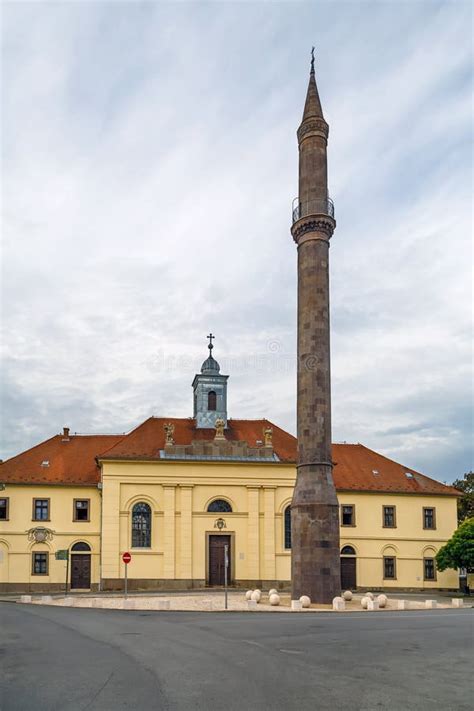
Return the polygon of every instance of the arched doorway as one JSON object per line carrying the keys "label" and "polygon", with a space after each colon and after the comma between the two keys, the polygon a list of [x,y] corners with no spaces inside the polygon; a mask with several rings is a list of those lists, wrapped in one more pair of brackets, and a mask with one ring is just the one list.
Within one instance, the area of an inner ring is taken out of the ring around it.
{"label": "arched doorway", "polygon": [[91,583],[91,548],[86,542],[78,542],[71,547],[71,589],[90,589]]}
{"label": "arched doorway", "polygon": [[353,590],[357,588],[356,569],[356,551],[352,546],[347,545],[342,548],[340,560],[341,572],[341,590]]}

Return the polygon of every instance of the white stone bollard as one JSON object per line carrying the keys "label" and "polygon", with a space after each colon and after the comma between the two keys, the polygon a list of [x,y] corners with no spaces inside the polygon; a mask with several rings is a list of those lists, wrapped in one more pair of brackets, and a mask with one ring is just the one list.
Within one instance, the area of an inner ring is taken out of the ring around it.
{"label": "white stone bollard", "polygon": [[437,606],[437,601],[432,599],[428,600],[425,600],[425,608],[428,609],[435,609]]}
{"label": "white stone bollard", "polygon": [[278,591],[276,589],[272,588],[273,589],[270,589],[268,594],[269,596],[269,597],[274,594],[278,594]]}
{"label": "white stone bollard", "polygon": [[32,601],[32,596],[30,595],[21,595],[20,600],[21,603],[31,603]]}
{"label": "white stone bollard", "polygon": [[53,598],[52,597],[51,595],[42,595],[41,598],[41,603],[44,604],[49,604],[51,603]]}
{"label": "white stone bollard", "polygon": [[301,600],[291,600],[291,610],[294,611],[301,611],[302,609],[302,605]]}
{"label": "white stone bollard", "polygon": [[257,610],[257,601],[255,600],[248,600],[247,603],[247,609],[250,610]]}
{"label": "white stone bollard", "polygon": [[377,600],[375,599],[373,600],[369,599],[367,605],[367,610],[371,611],[380,609],[379,608],[379,605]]}
{"label": "white stone bollard", "polygon": [[248,590],[245,594],[245,598],[246,600],[250,600],[253,592],[253,590]]}
{"label": "white stone bollard", "polygon": [[452,601],[452,607],[458,608],[462,608],[464,605],[464,600],[460,598],[453,598]]}
{"label": "white stone bollard", "polygon": [[258,590],[254,590],[251,596],[251,600],[256,602],[259,603],[261,599],[261,591],[257,589]]}
{"label": "white stone bollard", "polygon": [[397,603],[397,609],[400,610],[404,610],[408,609],[408,601],[404,600],[398,600]]}
{"label": "white stone bollard", "polygon": [[303,595],[300,597],[300,601],[301,603],[303,608],[309,608],[311,604],[311,601],[309,596]]}
{"label": "white stone bollard", "polygon": [[170,610],[170,601],[168,600],[159,600],[158,603],[158,610]]}
{"label": "white stone bollard", "polygon": [[276,606],[280,605],[280,596],[276,593],[272,593],[269,597],[269,602],[271,606]]}
{"label": "white stone bollard", "polygon": [[386,595],[382,594],[379,594],[376,599],[378,603],[379,608],[385,608],[387,604],[388,599]]}
{"label": "white stone bollard", "polygon": [[363,596],[373,600],[374,598],[374,594],[371,592],[366,592]]}
{"label": "white stone bollard", "polygon": [[345,590],[342,596],[345,601],[351,601],[353,597],[353,595],[352,591],[348,590]]}
{"label": "white stone bollard", "polygon": [[340,611],[346,610],[345,609],[345,602],[343,597],[335,597],[332,602],[332,604],[333,610]]}
{"label": "white stone bollard", "polygon": [[368,602],[371,599],[365,596],[361,598],[361,606],[363,609],[367,609],[368,607]]}

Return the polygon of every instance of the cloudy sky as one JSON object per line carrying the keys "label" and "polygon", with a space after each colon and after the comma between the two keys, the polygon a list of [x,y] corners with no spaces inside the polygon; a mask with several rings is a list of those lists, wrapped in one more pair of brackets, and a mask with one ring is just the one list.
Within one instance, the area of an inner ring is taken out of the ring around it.
{"label": "cloudy sky", "polygon": [[317,79],[330,134],[329,155],[330,184],[338,225],[331,244],[333,440],[363,443],[411,467],[448,482],[471,468],[471,169],[472,13],[470,1],[284,2],[16,2],[3,5],[2,235],[3,414],[1,457],[6,458],[60,431],[64,424],[79,432],[123,432],[151,415],[188,416],[192,415],[192,379],[206,355],[206,333],[216,333],[214,354],[229,375],[229,416],[239,418],[265,417],[295,432],[296,250],[289,233],[291,200],[297,193],[297,148],[295,132],[301,118],[308,77],[310,47],[315,43]]}

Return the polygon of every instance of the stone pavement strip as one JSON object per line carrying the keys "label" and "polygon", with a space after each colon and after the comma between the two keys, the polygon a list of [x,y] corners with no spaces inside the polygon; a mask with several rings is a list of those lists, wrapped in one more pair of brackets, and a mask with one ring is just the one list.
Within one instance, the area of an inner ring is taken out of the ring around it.
{"label": "stone pavement strip", "polygon": [[[65,607],[137,610],[167,610],[180,611],[225,612],[224,593],[220,594],[208,593],[157,595],[130,595],[126,598],[120,595],[106,596],[73,595],[63,596],[44,595],[40,596],[22,595],[17,602]],[[244,593],[230,592],[228,596],[228,611],[239,612],[247,612],[251,610],[274,613],[291,611],[304,613],[317,612],[360,612],[363,595],[355,594],[352,600],[345,603],[345,609],[334,611],[331,605],[312,605],[308,608],[293,604],[289,594],[281,594],[279,606],[270,605],[268,595],[264,592],[258,604],[247,602]],[[465,605],[461,599],[446,599],[441,602],[430,599],[409,599],[401,601],[399,597],[391,599],[389,596],[384,611],[438,609],[446,609],[472,606],[469,602]],[[383,609],[376,606],[366,612],[377,612]]]}

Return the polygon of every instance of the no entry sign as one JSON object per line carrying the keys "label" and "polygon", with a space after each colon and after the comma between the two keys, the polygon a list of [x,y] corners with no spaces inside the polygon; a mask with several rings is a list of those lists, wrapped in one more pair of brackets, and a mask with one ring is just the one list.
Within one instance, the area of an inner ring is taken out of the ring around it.
{"label": "no entry sign", "polygon": [[124,552],[122,556],[122,559],[125,564],[129,564],[131,560],[131,554],[128,552]]}

